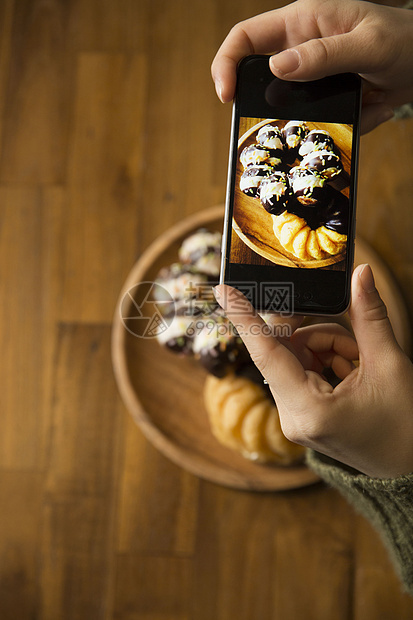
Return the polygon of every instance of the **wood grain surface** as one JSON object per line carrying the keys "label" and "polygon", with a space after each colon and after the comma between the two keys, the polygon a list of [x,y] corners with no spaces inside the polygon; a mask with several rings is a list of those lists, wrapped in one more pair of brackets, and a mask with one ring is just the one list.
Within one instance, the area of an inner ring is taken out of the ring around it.
{"label": "wood grain surface", "polygon": [[[210,77],[210,61],[229,29],[238,21],[285,3],[278,0],[209,0],[117,0],[1,0],[0,11],[0,329],[2,388],[0,394],[0,619],[9,620],[271,620],[275,618],[317,620],[407,620],[413,617],[413,601],[403,593],[376,531],[334,491],[321,484],[304,489],[265,494],[237,491],[204,481],[174,464],[148,443],[120,399],[113,375],[110,344],[114,309],[126,275],[149,244],[185,216],[224,201],[231,109],[217,101]],[[413,119],[387,123],[362,140],[358,208],[358,231],[386,261],[413,314],[412,174],[413,164]]]}

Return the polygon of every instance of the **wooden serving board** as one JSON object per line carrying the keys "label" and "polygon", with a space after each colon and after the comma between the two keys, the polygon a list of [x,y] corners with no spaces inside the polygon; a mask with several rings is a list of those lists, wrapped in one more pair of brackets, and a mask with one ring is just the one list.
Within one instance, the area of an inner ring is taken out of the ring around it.
{"label": "wooden serving board", "polygon": [[[281,130],[288,121],[269,119],[261,120],[248,118],[242,120],[245,124],[240,126],[240,131],[246,129],[238,142],[238,159],[237,164],[233,218],[233,228],[242,241],[252,250],[271,262],[290,267],[319,268],[330,266],[343,262],[340,268],[344,268],[345,251],[339,254],[319,260],[305,260],[297,258],[280,244],[273,231],[273,220],[271,215],[265,211],[259,200],[248,196],[239,189],[240,178],[244,170],[239,158],[240,154],[244,148],[256,142],[256,135],[261,126],[268,124],[277,125]],[[352,140],[352,126],[327,123],[306,122],[309,129],[322,129],[329,132],[340,154],[343,167],[343,172],[330,184],[348,197],[349,191],[349,179],[351,162],[350,157],[350,152]]]}
{"label": "wooden serving board", "polygon": [[[180,466],[205,479],[234,488],[261,491],[277,491],[305,486],[317,482],[317,476],[304,466],[285,467],[261,465],[250,461],[219,444],[211,432],[203,402],[203,387],[207,375],[205,370],[192,359],[182,358],[159,346],[156,340],[138,338],[124,328],[120,313],[121,303],[127,291],[137,291],[144,282],[153,281],[161,268],[176,261],[179,247],[184,239],[202,225],[212,230],[222,230],[224,209],[222,205],[199,212],[177,224],[152,243],[133,267],[122,289],[113,322],[112,341],[112,355],[115,377],[125,405],[148,440],[167,457]],[[410,332],[406,309],[391,275],[374,253],[360,240],[356,245],[356,261],[371,263],[378,288],[387,304],[396,337],[405,350],[409,349]],[[131,310],[134,303],[130,297]]]}

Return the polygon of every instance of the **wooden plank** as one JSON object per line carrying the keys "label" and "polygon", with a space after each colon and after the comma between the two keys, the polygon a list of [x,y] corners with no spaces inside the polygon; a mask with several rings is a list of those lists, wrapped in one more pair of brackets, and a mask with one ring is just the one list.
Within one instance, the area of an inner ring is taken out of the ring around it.
{"label": "wooden plank", "polygon": [[283,505],[282,521],[276,532],[276,580],[274,598],[274,608],[281,617],[291,618],[304,617],[310,620],[328,620],[332,618],[347,620],[352,619],[353,560],[352,525],[354,516],[351,509],[339,494],[320,485],[320,487],[294,494],[287,498]]}
{"label": "wooden plank", "polygon": [[111,573],[110,556],[112,512],[108,497],[86,497],[82,495],[47,499],[43,512],[43,539],[41,543],[40,566],[40,597],[38,609],[42,620],[95,618],[98,620],[106,618],[111,598],[110,577]]}
{"label": "wooden plank", "polygon": [[276,505],[279,495],[263,495],[233,491],[204,482],[201,488],[197,544],[194,564],[195,572],[194,595],[192,601],[193,617],[202,620],[210,618],[236,618],[242,620],[255,617],[266,620],[272,617],[272,593],[274,585],[274,524],[272,520],[276,512]]}
{"label": "wooden plank", "polygon": [[351,510],[337,494],[320,486],[295,492],[266,495],[233,492],[203,484],[199,512],[198,544],[196,553],[195,592],[193,600],[195,617],[200,620],[214,617],[247,619],[256,617],[265,620],[277,617],[290,619],[301,617],[317,620],[328,620],[333,617],[342,620],[351,618],[352,560],[351,525]]}
{"label": "wooden plank", "polygon": [[145,440],[128,414],[125,424],[123,451],[123,461],[120,484],[120,496],[117,529],[117,550],[121,553],[171,554],[179,557],[191,555],[194,551],[195,537],[198,515],[198,498],[199,480],[168,461]]}
{"label": "wooden plank", "polygon": [[134,51],[146,52],[150,32],[146,25],[150,22],[148,15],[152,3],[133,0],[119,0],[115,3],[110,0],[72,0],[69,30],[72,48],[77,51],[99,51],[112,52],[129,50]]}
{"label": "wooden plank", "polygon": [[116,432],[118,424],[118,400],[110,363],[110,328],[101,326],[60,325],[55,365],[53,403],[52,431],[46,484],[47,492],[60,495],[71,495],[78,494],[99,496],[107,494],[116,452]]}
{"label": "wooden plank", "polygon": [[49,459],[46,475],[46,499],[43,512],[43,532],[41,550],[41,617],[48,620],[58,618],[105,618],[111,602],[112,590],[112,552],[117,473],[119,464],[120,409],[110,365],[110,327],[61,325],[55,364],[52,429]]}
{"label": "wooden plank", "polygon": [[145,98],[146,62],[141,55],[131,55],[90,53],[79,57],[75,117],[69,155],[68,209],[66,215],[66,242],[63,250],[64,288],[62,296],[61,319],[65,321],[100,322],[111,322],[119,290],[136,256],[136,236],[140,198],[141,177],[145,169],[141,154],[144,131],[143,103]]}
{"label": "wooden plank", "polygon": [[44,468],[49,422],[50,370],[52,366],[54,339],[54,324],[59,295],[59,250],[61,242],[61,215],[64,209],[64,197],[58,187],[43,190],[15,187],[11,188],[0,188],[1,219],[0,234],[0,294],[3,301],[1,307],[0,333],[2,390],[0,396],[0,468],[38,471]]}
{"label": "wooden plank", "polygon": [[[142,189],[144,198],[141,210],[141,224],[139,228],[139,241],[142,248],[170,226],[187,214],[215,204],[217,193],[213,185],[212,168],[216,153],[222,144],[220,135],[219,145],[215,142],[214,119],[210,109],[215,97],[210,78],[210,62],[214,52],[213,36],[214,8],[212,3],[190,2],[179,0],[172,3],[154,2],[150,11],[151,36],[148,42],[147,54],[150,59],[150,71],[148,75],[148,95],[152,104],[147,108],[147,121],[150,133],[145,151],[146,159],[146,172]],[[153,218],[154,204],[163,217]],[[202,37],[193,34],[202,27]],[[229,151],[225,145],[225,156]]]}
{"label": "wooden plank", "polygon": [[115,596],[115,604],[113,617],[117,620],[129,620],[135,616],[147,620],[155,620],[159,618],[167,618],[171,620],[189,620],[191,616],[188,610],[191,592],[192,574],[190,560],[183,558],[140,556],[130,554],[119,556],[117,560],[117,572]]}
{"label": "wooden plank", "polygon": [[12,27],[14,0],[4,0],[0,6],[0,140],[2,140],[3,132],[3,112],[6,98],[7,86],[9,75],[11,51]]}
{"label": "wooden plank", "polygon": [[378,534],[373,528],[370,523],[360,516],[356,522],[355,590],[354,603],[354,620],[386,620],[397,615],[397,620],[410,620],[413,616],[413,599],[402,591],[402,586],[397,576],[384,546]]}
{"label": "wooden plank", "polygon": [[0,534],[0,617],[4,620],[26,619],[35,617],[37,612],[37,590],[38,554],[43,480],[41,474],[28,472],[10,472],[0,471],[0,504],[1,510],[0,517],[1,521]]}
{"label": "wooden plank", "polygon": [[3,145],[0,163],[0,178],[2,183],[61,183],[65,175],[68,124],[70,111],[71,79],[67,65],[65,27],[67,5],[57,0],[51,0],[46,3],[41,0],[20,0],[14,4],[13,24],[7,89],[4,107]]}
{"label": "wooden plank", "polygon": [[[0,619],[86,620],[204,620],[296,618],[374,620],[413,617],[412,600],[401,593],[399,583],[377,536],[337,494],[322,487],[280,494],[241,493],[200,481],[167,461],[145,441],[119,403],[110,363],[110,323],[119,289],[139,252],[164,230],[188,213],[224,201],[231,107],[219,104],[210,81],[209,63],[229,28],[241,19],[285,3],[278,0],[200,2],[153,0],[3,0],[0,4],[0,254],[0,376]],[[411,219],[412,120],[381,127],[363,143],[358,222],[360,230],[393,267],[413,310]]]}

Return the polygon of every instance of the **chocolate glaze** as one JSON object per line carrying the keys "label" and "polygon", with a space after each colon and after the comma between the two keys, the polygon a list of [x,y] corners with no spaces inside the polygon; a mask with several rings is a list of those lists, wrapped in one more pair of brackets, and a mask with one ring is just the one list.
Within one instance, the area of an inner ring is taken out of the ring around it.
{"label": "chocolate glaze", "polygon": [[315,169],[311,168],[306,168],[302,166],[296,166],[290,170],[289,175],[290,185],[295,196],[299,202],[305,205],[312,206],[317,205],[323,198],[325,192],[326,178],[319,172]]}
{"label": "chocolate glaze", "polygon": [[276,171],[269,176],[264,178],[259,187],[259,196],[262,204],[266,211],[274,215],[278,215],[286,210],[289,199],[291,195],[291,190],[286,172]]}
{"label": "chocolate glaze", "polygon": [[200,353],[198,358],[203,367],[209,372],[214,375],[221,378],[225,376],[230,370],[234,370],[248,358],[249,358],[249,353],[243,344],[241,339],[238,338],[230,342],[224,347],[220,343],[209,349],[203,349]]}
{"label": "chocolate glaze", "polygon": [[263,178],[268,176],[274,172],[274,167],[267,165],[257,166],[249,167],[245,170],[241,176],[240,183],[240,187],[243,192],[248,195],[252,197],[257,197],[259,185]]}
{"label": "chocolate glaze", "polygon": [[154,295],[155,301],[159,302],[159,311],[166,317],[170,317],[176,314],[179,315],[193,316],[199,314],[199,303],[197,298],[202,297],[202,307],[209,309],[217,304],[211,293],[207,300],[205,291],[209,289],[211,278],[205,274],[200,272],[191,265],[177,262],[161,269],[155,281],[168,292],[174,301],[170,303],[166,303],[159,295],[156,286],[154,289]]}
{"label": "chocolate glaze", "polygon": [[220,254],[220,247],[214,246],[208,246],[205,248],[199,248],[195,251],[190,254],[189,258],[191,262],[191,263],[195,263],[202,257],[209,254],[214,255]]}
{"label": "chocolate glaze", "polygon": [[319,205],[316,207],[301,204],[294,196],[290,200],[287,211],[305,220],[310,228],[314,230],[323,225],[322,212]]}
{"label": "chocolate glaze", "polygon": [[314,168],[330,179],[337,175],[342,171],[343,167],[341,162],[339,156],[331,151],[323,150],[318,151],[313,151],[304,157],[301,163],[302,166],[310,168]]}
{"label": "chocolate glaze", "polygon": [[282,131],[283,138],[287,148],[290,150],[296,151],[308,133],[308,129],[304,122],[300,121],[289,121],[284,127]]}
{"label": "chocolate glaze", "polygon": [[273,126],[268,124],[260,128],[257,134],[257,141],[266,148],[276,153],[281,157],[285,147],[282,134],[277,126]]}
{"label": "chocolate glaze", "polygon": [[302,143],[299,150],[299,154],[302,158],[311,152],[318,150],[334,151],[335,145],[333,140],[328,132],[320,130],[312,130],[307,136],[305,140]]}
{"label": "chocolate glaze", "polygon": [[349,199],[340,192],[329,187],[329,199],[325,207],[324,216],[325,227],[335,231],[336,232],[342,234],[348,234],[349,206]]}
{"label": "chocolate glaze", "polygon": [[261,373],[252,361],[250,357],[245,363],[241,364],[236,368],[235,373],[236,375],[247,379],[257,385],[261,387],[271,401],[274,402],[274,399],[268,384],[264,383],[264,379]]}
{"label": "chocolate glaze", "polygon": [[186,335],[182,334],[183,335],[172,338],[165,343],[165,347],[174,352],[180,354],[188,356],[192,354],[192,339]]}
{"label": "chocolate glaze", "polygon": [[240,156],[240,160],[245,169],[251,166],[261,165],[267,162],[271,155],[271,151],[260,144],[251,144],[243,149]]}
{"label": "chocolate glaze", "polygon": [[[225,316],[217,312],[204,317],[203,324],[199,321],[195,324],[196,333],[194,335],[193,351],[195,356],[206,369],[213,374],[220,377],[224,376],[231,368],[235,368],[250,357],[241,339],[233,326]],[[201,329],[197,329],[199,324],[201,324]]]}
{"label": "chocolate glaze", "polygon": [[[222,237],[220,233],[212,232],[206,228],[203,227],[198,229],[197,231],[185,239],[179,250],[179,256],[181,261],[185,263],[195,264],[202,256],[208,254],[220,254]],[[188,249],[188,243],[189,243],[196,248],[189,251]]]}
{"label": "chocolate glaze", "polygon": [[341,234],[347,234],[348,226],[349,200],[340,192],[326,185],[324,189],[322,200],[314,206],[303,205],[293,196],[290,200],[288,206],[288,211],[305,220],[310,228],[314,230],[324,225],[324,226]]}

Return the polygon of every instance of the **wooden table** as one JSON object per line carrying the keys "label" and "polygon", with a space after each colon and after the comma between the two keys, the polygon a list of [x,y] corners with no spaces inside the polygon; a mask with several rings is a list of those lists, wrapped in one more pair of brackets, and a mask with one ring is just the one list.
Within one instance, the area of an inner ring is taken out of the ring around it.
{"label": "wooden table", "polygon": [[[210,61],[229,28],[241,19],[277,6],[273,0],[241,1],[161,0],[3,0],[0,4],[0,328],[2,389],[0,399],[0,616],[2,620],[212,620],[284,620],[411,619],[413,601],[403,594],[377,534],[336,492],[320,484],[302,490],[263,494],[235,491],[199,479],[172,464],[148,444],[121,403],[113,377],[110,358],[111,323],[118,292],[133,263],[150,242],[184,216],[224,200],[231,109],[216,100],[209,74]],[[358,230],[390,265],[413,312],[412,176],[413,158],[413,120],[390,122],[362,140]]]}

